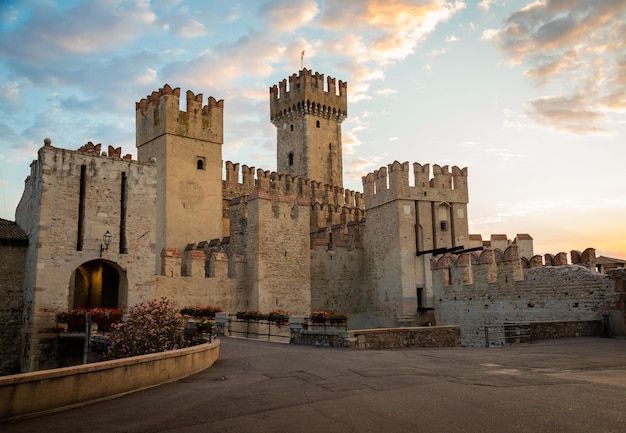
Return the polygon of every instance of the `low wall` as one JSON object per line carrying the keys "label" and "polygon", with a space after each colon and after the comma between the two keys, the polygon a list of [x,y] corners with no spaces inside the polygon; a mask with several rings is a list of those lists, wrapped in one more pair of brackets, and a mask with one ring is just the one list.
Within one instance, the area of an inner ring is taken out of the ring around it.
{"label": "low wall", "polygon": [[434,326],[430,327],[412,327],[384,328],[344,331],[336,331],[296,330],[292,331],[291,343],[324,347],[349,347],[355,349],[378,349],[401,348],[432,347],[456,347],[461,345],[461,335],[459,326]]}
{"label": "low wall", "polygon": [[186,377],[210,367],[219,357],[220,341],[214,342],[177,350],[77,366],[0,377],[0,420],[30,416],[75,407],[108,399],[139,390],[174,381]]}
{"label": "low wall", "polygon": [[357,330],[347,332],[353,337],[351,347],[357,349],[377,349],[400,348],[433,347],[457,347],[461,345],[461,336],[460,327],[456,326],[433,326],[429,327],[411,327],[389,328]]}
{"label": "low wall", "polygon": [[602,320],[589,320],[587,321],[557,321],[535,322],[530,322],[530,332],[532,340],[543,340],[583,336],[602,336]]}
{"label": "low wall", "polygon": [[314,330],[292,329],[290,341],[291,344],[310,345],[320,347],[350,347],[350,337],[347,331],[330,331]]}

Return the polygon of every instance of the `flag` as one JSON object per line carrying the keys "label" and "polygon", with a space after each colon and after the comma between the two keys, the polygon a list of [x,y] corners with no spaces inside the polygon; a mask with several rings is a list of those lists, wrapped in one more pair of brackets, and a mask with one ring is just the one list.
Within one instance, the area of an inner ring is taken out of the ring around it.
{"label": "flag", "polygon": [[302,50],[301,54],[301,58],[302,60],[305,54],[305,50]]}

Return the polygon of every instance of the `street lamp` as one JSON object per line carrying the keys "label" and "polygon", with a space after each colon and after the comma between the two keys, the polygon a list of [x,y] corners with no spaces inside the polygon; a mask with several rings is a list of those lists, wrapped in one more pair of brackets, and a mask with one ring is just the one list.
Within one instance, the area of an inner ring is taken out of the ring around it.
{"label": "street lamp", "polygon": [[112,234],[107,230],[103,236],[102,241],[100,248],[100,257],[102,257],[103,252],[108,250],[112,238]]}

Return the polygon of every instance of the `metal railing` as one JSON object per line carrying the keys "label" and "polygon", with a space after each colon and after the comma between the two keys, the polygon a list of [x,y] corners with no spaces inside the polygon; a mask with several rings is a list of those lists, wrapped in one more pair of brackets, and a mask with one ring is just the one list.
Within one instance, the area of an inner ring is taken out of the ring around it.
{"label": "metal railing", "polygon": [[261,339],[269,341],[276,340],[282,340],[286,339],[288,343],[290,339],[290,330],[288,322],[278,324],[274,321],[261,319],[257,320],[251,319],[241,319],[231,318],[230,323],[230,335],[238,334],[244,338],[253,339]]}
{"label": "metal railing", "polygon": [[489,325],[485,326],[485,347],[493,347],[516,344],[519,343],[532,343],[531,323],[504,323],[506,324],[494,325]]}

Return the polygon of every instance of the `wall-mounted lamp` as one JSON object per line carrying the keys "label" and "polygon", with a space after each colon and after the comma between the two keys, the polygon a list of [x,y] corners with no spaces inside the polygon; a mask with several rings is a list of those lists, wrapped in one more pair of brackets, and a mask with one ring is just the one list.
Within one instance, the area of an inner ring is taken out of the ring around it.
{"label": "wall-mounted lamp", "polygon": [[103,252],[108,250],[112,238],[112,234],[107,230],[103,236],[102,241],[100,248],[100,257],[102,257]]}

